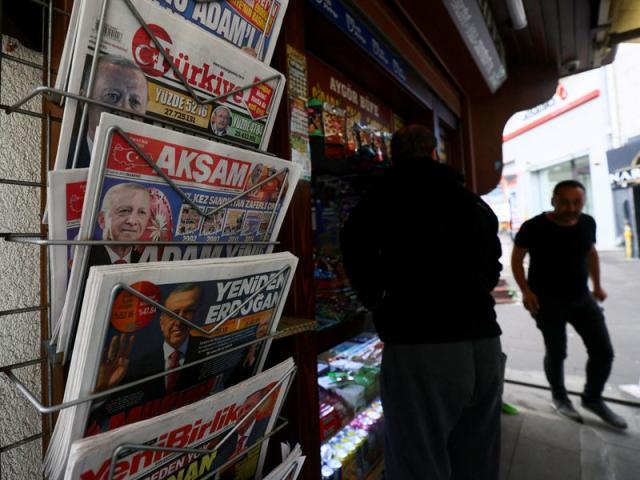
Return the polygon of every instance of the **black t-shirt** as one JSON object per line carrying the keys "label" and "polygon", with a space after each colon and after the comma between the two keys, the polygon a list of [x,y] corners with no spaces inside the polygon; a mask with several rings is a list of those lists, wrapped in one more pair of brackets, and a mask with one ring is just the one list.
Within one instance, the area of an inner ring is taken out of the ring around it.
{"label": "black t-shirt", "polygon": [[596,224],[593,218],[586,214],[582,214],[575,225],[569,226],[561,226],[549,219],[546,214],[542,213],[524,223],[515,238],[515,244],[519,247],[528,249],[530,260],[528,275],[528,284],[532,291],[540,297],[567,300],[576,299],[588,293],[588,266],[587,262],[588,254],[595,242],[596,236]]}

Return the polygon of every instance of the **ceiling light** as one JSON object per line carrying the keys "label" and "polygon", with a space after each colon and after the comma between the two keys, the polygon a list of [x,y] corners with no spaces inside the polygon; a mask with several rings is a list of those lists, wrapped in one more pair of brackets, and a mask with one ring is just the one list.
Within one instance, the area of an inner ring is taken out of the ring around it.
{"label": "ceiling light", "polygon": [[507,7],[512,24],[514,30],[519,30],[524,29],[527,25],[527,19],[525,9],[524,10],[523,0],[506,0]]}

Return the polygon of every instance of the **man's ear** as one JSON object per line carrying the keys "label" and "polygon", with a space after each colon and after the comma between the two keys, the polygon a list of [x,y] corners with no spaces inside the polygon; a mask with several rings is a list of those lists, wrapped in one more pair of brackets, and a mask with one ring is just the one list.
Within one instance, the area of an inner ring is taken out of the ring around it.
{"label": "man's ear", "polygon": [[106,222],[105,223],[105,219],[104,212],[100,211],[98,214],[98,223],[100,227],[101,230],[104,230]]}
{"label": "man's ear", "polygon": [[552,196],[551,200],[551,204],[554,208],[556,206],[555,197],[556,196]]}

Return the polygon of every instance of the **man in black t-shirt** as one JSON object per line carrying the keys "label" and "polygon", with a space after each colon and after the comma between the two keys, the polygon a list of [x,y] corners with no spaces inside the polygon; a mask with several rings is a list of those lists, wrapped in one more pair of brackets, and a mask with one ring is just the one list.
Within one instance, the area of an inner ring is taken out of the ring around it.
{"label": "man in black t-shirt", "polygon": [[[585,190],[582,184],[573,180],[559,182],[555,187],[552,199],[553,211],[543,213],[525,222],[516,236],[511,260],[514,277],[522,292],[524,305],[534,318],[543,335],[545,344],[544,369],[552,391],[553,404],[557,412],[581,423],[582,418],[572,405],[565,388],[563,363],[566,356],[566,324],[570,323],[581,337],[588,351],[588,360],[586,368],[586,381],[582,397],[582,407],[596,414],[609,424],[622,429],[627,427],[625,420],[609,409],[602,399],[602,392],[610,373],[614,354],[602,311],[595,300],[604,301],[607,295],[600,283],[599,258],[595,247],[596,235],[596,224],[592,217],[582,213],[585,200]],[[530,258],[528,274],[525,278],[523,261],[527,252]],[[593,292],[589,292],[588,283],[589,276],[593,284]]]}

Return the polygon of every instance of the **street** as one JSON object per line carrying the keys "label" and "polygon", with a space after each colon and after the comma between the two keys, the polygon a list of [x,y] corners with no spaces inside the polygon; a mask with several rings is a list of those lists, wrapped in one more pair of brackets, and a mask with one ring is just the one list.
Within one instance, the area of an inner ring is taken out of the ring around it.
{"label": "street", "polygon": [[[624,250],[600,251],[602,286],[608,294],[608,299],[602,304],[616,356],[609,382],[608,392],[620,396],[618,386],[622,384],[638,384],[640,376],[640,260],[634,259],[628,260],[624,258]],[[511,288],[518,292],[518,302],[511,304],[503,304],[496,307],[499,322],[503,331],[502,342],[504,351],[507,355],[508,378],[516,376],[521,380],[547,384],[541,371],[544,350],[542,337],[534,322],[519,300],[520,293],[511,273],[510,263],[511,239],[507,236],[502,236],[503,250],[503,277]],[[568,341],[568,357],[565,363],[565,373],[568,387],[580,390],[582,386],[586,357],[585,348],[576,332],[569,326],[567,331]]]}

